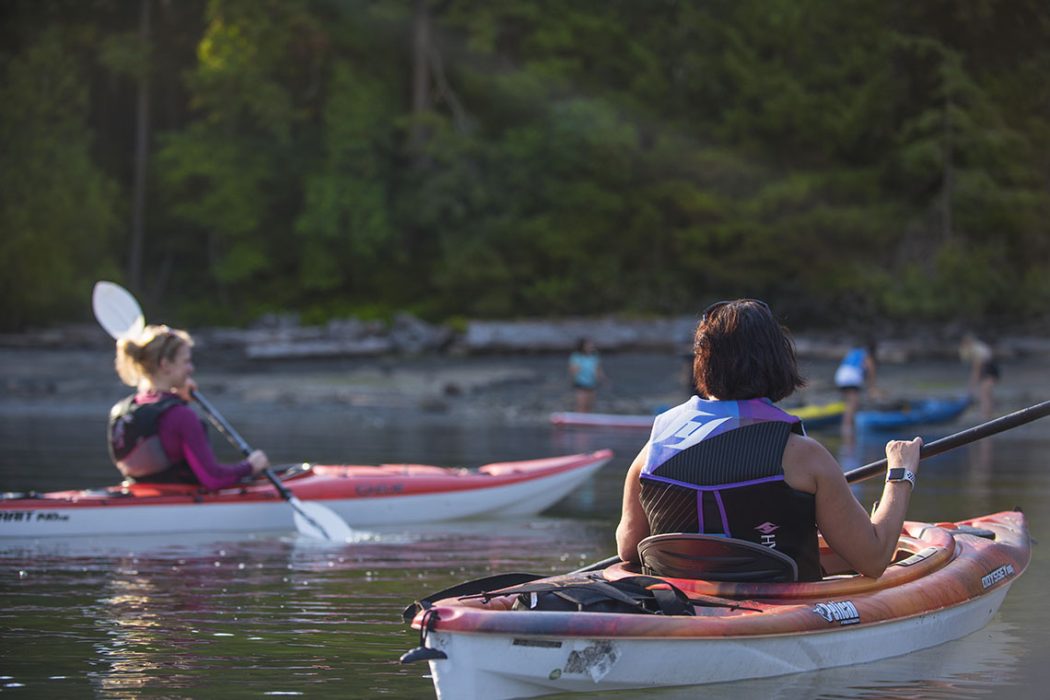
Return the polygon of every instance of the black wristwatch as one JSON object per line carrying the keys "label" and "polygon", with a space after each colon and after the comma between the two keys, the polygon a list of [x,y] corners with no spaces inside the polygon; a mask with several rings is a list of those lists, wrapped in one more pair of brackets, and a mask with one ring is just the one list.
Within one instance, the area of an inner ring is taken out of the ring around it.
{"label": "black wristwatch", "polygon": [[886,480],[888,482],[896,482],[907,481],[913,489],[916,484],[916,475],[909,469],[902,467],[888,469]]}

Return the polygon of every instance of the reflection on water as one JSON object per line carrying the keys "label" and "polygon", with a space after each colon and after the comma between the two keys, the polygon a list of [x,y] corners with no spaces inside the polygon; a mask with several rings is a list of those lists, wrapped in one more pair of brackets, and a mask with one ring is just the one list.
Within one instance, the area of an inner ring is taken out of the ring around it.
{"label": "reflection on water", "polygon": [[111,697],[138,697],[145,691],[206,689],[210,692],[306,692],[364,696],[381,691],[389,697],[417,697],[428,689],[417,668],[403,668],[395,662],[410,640],[398,614],[409,601],[460,580],[511,569],[545,573],[577,567],[597,557],[605,535],[604,528],[568,519],[545,518],[494,523],[465,522],[428,526],[415,533],[389,529],[360,532],[357,541],[343,546],[295,536],[243,539],[159,537],[28,543],[5,546],[0,560],[5,571],[20,571],[16,578],[3,575],[5,643],[22,650],[7,667],[11,682],[42,690],[46,674],[62,668],[66,683]]}
{"label": "reflection on water", "polygon": [[[354,697],[424,698],[432,695],[425,665],[399,666],[398,656],[417,642],[400,620],[400,609],[416,598],[461,581],[503,571],[560,572],[611,555],[624,473],[646,436],[634,431],[553,430],[547,426],[417,426],[376,439],[366,427],[324,425],[324,417],[314,416],[309,434],[284,434],[285,424],[246,421],[245,433],[269,436],[278,461],[295,461],[308,446],[321,462],[350,452],[359,463],[399,461],[468,465],[612,447],[618,456],[594,478],[543,517],[507,522],[470,522],[360,531],[354,543],[334,545],[296,536],[144,537],[9,543],[0,545],[0,624],[4,631],[0,685],[37,694],[114,697],[257,696],[265,694]],[[1019,698],[1042,677],[1050,613],[1042,598],[1042,580],[1050,571],[1037,550],[1031,569],[1013,588],[999,616],[984,630],[951,644],[880,663],[781,678],[704,687],[704,698],[937,698],[985,696],[1006,685]],[[1033,427],[924,461],[912,506],[913,519],[956,519],[1024,505],[1037,540],[1050,537],[1050,479],[1044,457],[1050,444],[1047,430]],[[68,421],[62,440],[34,438],[0,460],[4,488],[89,486],[113,481],[104,453],[87,459],[71,479],[70,455],[99,441],[97,421]],[[884,438],[860,440],[846,453],[834,435],[818,435],[849,469],[881,459]],[[700,690],[608,694],[628,698],[698,697]],[[35,434],[18,420],[5,417],[1,431],[11,445],[18,434]],[[856,484],[858,497],[867,504],[878,497],[879,479]]]}

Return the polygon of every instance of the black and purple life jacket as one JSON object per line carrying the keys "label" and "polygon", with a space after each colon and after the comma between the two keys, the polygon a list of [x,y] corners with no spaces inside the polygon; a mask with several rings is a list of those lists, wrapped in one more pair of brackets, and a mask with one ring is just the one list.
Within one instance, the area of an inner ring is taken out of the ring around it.
{"label": "black and purple life jacket", "polygon": [[641,501],[653,535],[680,532],[727,536],[772,547],[796,560],[800,581],[821,579],[814,495],[795,490],[786,484],[781,460],[790,432],[805,434],[800,420],[763,399],[740,401],[709,401],[695,397],[656,417],[649,444],[649,457],[641,472]]}
{"label": "black and purple life jacket", "polygon": [[185,401],[170,393],[155,402],[137,403],[135,394],[119,402],[111,409],[108,426],[108,442],[111,459],[127,480],[134,482],[171,483],[197,483],[196,477],[186,461],[172,462],[165,452],[158,433],[158,423],[161,416],[168,410],[178,405],[185,405]]}

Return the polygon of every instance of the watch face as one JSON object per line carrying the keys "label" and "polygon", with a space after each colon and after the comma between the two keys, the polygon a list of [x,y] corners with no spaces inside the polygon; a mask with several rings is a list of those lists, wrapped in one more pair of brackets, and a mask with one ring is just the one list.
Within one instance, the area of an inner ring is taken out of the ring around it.
{"label": "watch face", "polygon": [[915,483],[915,476],[905,468],[893,468],[888,471],[886,479],[887,482],[895,482],[906,481],[914,487]]}

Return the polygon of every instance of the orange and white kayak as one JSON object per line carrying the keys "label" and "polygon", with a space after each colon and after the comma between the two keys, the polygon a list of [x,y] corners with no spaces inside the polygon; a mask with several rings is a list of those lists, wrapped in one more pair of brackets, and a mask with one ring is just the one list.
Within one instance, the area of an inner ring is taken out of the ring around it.
{"label": "orange and white kayak", "polygon": [[[416,603],[412,626],[420,631],[422,644],[402,660],[427,659],[439,698],[521,698],[557,693],[691,685],[767,677],[874,661],[941,644],[980,630],[996,613],[1013,582],[1025,571],[1030,559],[1029,533],[1022,512],[1003,512],[956,523],[905,523],[894,562],[878,580],[846,572],[811,583],[740,583],[659,577],[688,597],[689,614],[648,614],[538,610],[521,605],[520,585],[474,595],[467,585],[444,599]],[[542,581],[569,582],[586,577],[612,583],[640,573],[620,562],[599,572],[579,572]],[[836,557],[822,544],[822,558],[830,564]]]}
{"label": "orange and white kayak", "polygon": [[[350,526],[360,527],[409,524],[473,518],[519,517],[538,513],[554,504],[582,483],[613,456],[609,449],[594,452],[531,460],[489,464],[474,470],[410,464],[370,466],[342,465],[301,465],[284,474],[283,483],[301,502],[317,502],[339,514]],[[208,493],[193,485],[143,483],[102,489],[31,494],[4,494],[0,501],[0,539],[198,532],[244,532],[295,529],[292,510],[269,483],[264,480]]]}

